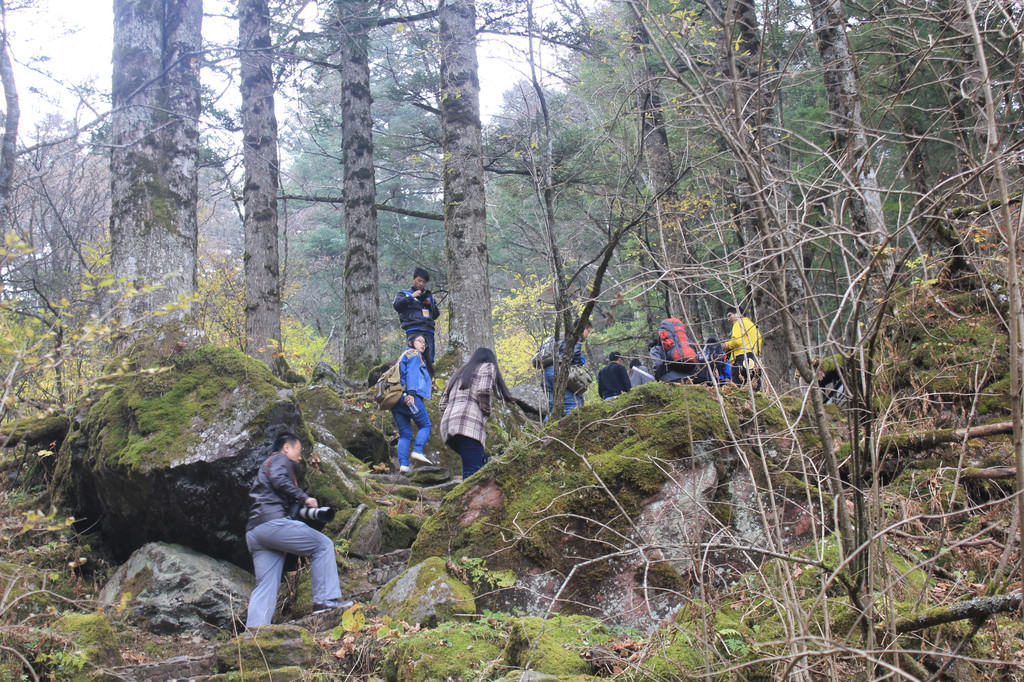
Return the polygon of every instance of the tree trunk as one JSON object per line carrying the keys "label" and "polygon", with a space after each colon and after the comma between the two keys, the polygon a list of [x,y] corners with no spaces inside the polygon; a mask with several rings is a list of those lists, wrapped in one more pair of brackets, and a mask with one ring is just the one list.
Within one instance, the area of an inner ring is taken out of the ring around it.
{"label": "tree trunk", "polygon": [[[753,305],[746,308],[763,335],[762,359],[770,379],[777,386],[784,387],[792,382],[795,367],[793,354],[806,350],[802,337],[803,284],[796,265],[803,259],[789,255],[791,251],[798,251],[791,229],[788,189],[777,177],[779,162],[773,95],[775,85],[773,72],[761,64],[763,60],[760,28],[755,6],[750,0],[731,0],[721,4],[715,3],[716,22],[722,27],[723,75],[727,79],[725,109],[727,146],[733,153],[736,182],[737,223],[742,230],[744,267],[747,277],[745,284],[752,293]],[[794,338],[801,345],[798,349],[789,344]]]}
{"label": "tree trunk", "polygon": [[659,92],[653,75],[646,62],[650,37],[642,25],[638,25],[633,43],[633,52],[638,63],[634,70],[636,77],[635,85],[640,128],[640,150],[646,163],[646,183],[654,197],[656,225],[661,247],[661,259],[669,295],[669,309],[672,316],[683,319],[694,340],[698,341],[703,335],[700,312],[698,306],[699,297],[693,279],[695,262],[680,212],[680,199],[677,187],[679,176],[671,153]]}
{"label": "tree trunk", "polygon": [[266,0],[238,0],[241,81],[244,181],[243,193],[244,211],[244,267],[246,300],[245,315],[246,353],[275,369],[274,354],[281,343],[281,304],[279,270],[277,193],[279,180],[278,133],[274,104],[275,88],[271,48],[270,17]]}
{"label": "tree trunk", "polygon": [[344,180],[343,188],[346,253],[344,272],[344,372],[350,375],[361,374],[377,363],[380,355],[380,325],[377,221],[375,205],[376,194],[371,110],[370,75],[368,57],[368,32],[370,27],[369,4],[363,0],[339,0],[338,7],[341,35],[341,48],[339,72],[341,77]]}
{"label": "tree trunk", "polygon": [[[3,136],[0,148],[0,227],[8,227],[10,223],[10,202],[12,190],[14,168],[17,152],[16,146],[20,114],[19,99],[9,53],[6,30],[0,25],[0,85],[2,85],[5,103]],[[5,13],[5,3],[0,0],[0,13]]]}
{"label": "tree trunk", "polygon": [[493,348],[486,231],[486,213],[483,169],[475,20],[476,13],[474,0],[441,0],[439,9],[440,35],[442,148],[447,267],[449,281],[450,339],[463,361],[478,347]]}
{"label": "tree trunk", "polygon": [[[111,131],[111,214],[110,223],[112,262],[115,274],[140,291],[120,314],[123,323],[136,323],[144,314],[169,306],[177,318],[183,318],[196,287],[198,165],[202,0],[114,0],[114,35]],[[143,288],[161,284],[160,288],[151,290]]]}
{"label": "tree trunk", "polygon": [[[811,0],[812,18],[822,62],[824,81],[834,133],[834,151],[838,155],[837,164],[844,177],[843,185],[847,185],[846,200],[855,239],[854,250],[862,267],[868,265],[876,249],[886,241],[887,234],[880,192],[870,154],[870,144],[862,116],[857,75],[850,49],[839,0]],[[837,219],[844,214],[841,208],[835,212]],[[882,275],[887,275],[892,271],[890,266]]]}

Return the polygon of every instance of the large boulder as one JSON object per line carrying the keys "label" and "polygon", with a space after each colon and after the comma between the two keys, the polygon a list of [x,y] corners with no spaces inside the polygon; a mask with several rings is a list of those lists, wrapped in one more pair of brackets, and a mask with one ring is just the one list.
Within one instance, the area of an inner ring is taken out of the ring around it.
{"label": "large boulder", "polygon": [[[821,447],[813,430],[799,422],[799,405],[793,405],[791,416],[759,398],[753,405],[746,394],[717,395],[707,387],[648,384],[614,400],[585,405],[549,427],[538,439],[520,441],[445,498],[438,512],[425,523],[413,547],[411,565],[433,556],[468,557],[473,563],[481,607],[508,611],[521,608],[527,615],[543,615],[553,606],[557,612],[590,614],[613,624],[649,628],[678,608],[681,592],[703,580],[725,581],[761,562],[759,548],[800,546],[820,534],[831,514],[819,506],[828,500],[807,483],[774,464],[777,446],[798,444]],[[508,570],[516,576],[512,588],[494,590]],[[767,434],[773,430],[785,433],[775,440]],[[768,508],[776,515],[767,526]]]}
{"label": "large boulder", "polygon": [[[246,567],[251,563],[243,538],[248,506],[248,491],[258,468],[272,452],[271,440],[280,428],[297,432],[309,448],[312,440],[290,388],[276,379],[264,364],[231,349],[206,346],[164,359],[165,370],[121,376],[82,409],[59,453],[54,486],[85,524],[98,524],[116,557],[123,559],[149,541],[175,542]],[[303,456],[310,463],[300,475],[319,500],[344,510],[355,506],[350,500],[365,497],[339,481],[334,468],[321,465],[323,458]]]}
{"label": "large boulder", "polygon": [[134,624],[156,634],[168,634],[201,632],[211,636],[218,631],[232,632],[234,621],[244,622],[244,610],[254,583],[253,576],[228,562],[215,560],[178,545],[151,542],[133,554],[129,561],[121,566],[100,593],[98,602],[112,613],[118,614]]}

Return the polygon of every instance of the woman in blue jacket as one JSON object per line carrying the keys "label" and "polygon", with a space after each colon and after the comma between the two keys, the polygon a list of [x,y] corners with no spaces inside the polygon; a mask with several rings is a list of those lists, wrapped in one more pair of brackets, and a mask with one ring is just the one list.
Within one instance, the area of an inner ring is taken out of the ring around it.
{"label": "woman in blue jacket", "polygon": [[[399,433],[398,449],[399,471],[406,474],[411,469],[410,460],[429,464],[433,464],[423,453],[431,432],[432,425],[424,403],[431,398],[432,384],[430,369],[424,356],[427,346],[425,336],[419,333],[408,340],[409,350],[405,351],[399,361],[400,365],[401,382],[404,390],[400,400],[391,410],[396,427]],[[412,422],[418,427],[413,443]],[[410,443],[413,449],[410,454]]]}

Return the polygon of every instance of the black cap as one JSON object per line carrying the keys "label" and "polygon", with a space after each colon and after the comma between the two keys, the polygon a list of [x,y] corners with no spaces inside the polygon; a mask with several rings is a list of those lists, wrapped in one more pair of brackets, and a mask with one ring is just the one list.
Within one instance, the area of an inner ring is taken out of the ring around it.
{"label": "black cap", "polygon": [[414,279],[418,277],[422,277],[425,281],[430,282],[430,274],[426,269],[419,267],[414,268],[412,277]]}

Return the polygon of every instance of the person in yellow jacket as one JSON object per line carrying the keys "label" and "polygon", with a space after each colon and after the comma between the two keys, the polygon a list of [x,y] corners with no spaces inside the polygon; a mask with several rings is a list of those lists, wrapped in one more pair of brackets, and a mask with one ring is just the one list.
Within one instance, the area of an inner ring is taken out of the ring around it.
{"label": "person in yellow jacket", "polygon": [[749,318],[744,316],[741,308],[731,307],[727,310],[727,318],[733,325],[730,339],[723,344],[723,349],[728,355],[731,364],[733,381],[739,384],[744,384],[749,380],[754,381],[754,390],[761,390],[761,365],[758,357],[761,353],[762,337],[756,326]]}

